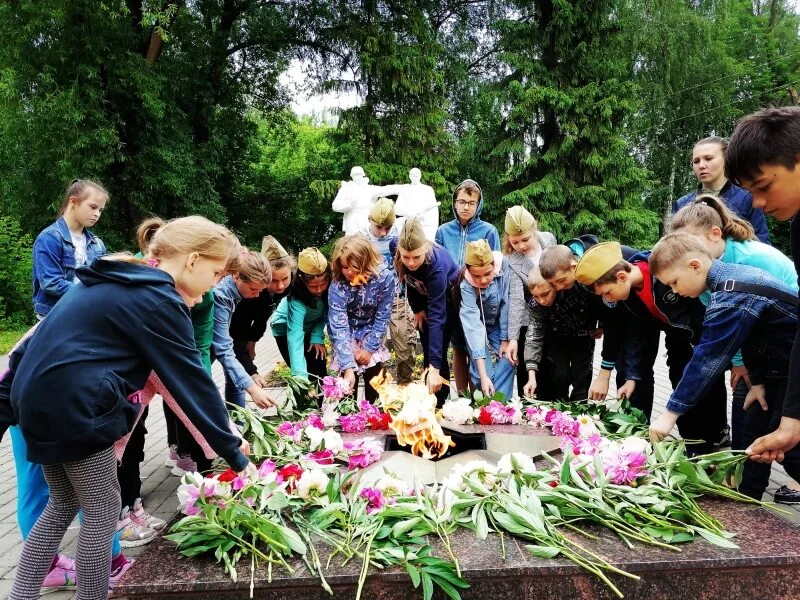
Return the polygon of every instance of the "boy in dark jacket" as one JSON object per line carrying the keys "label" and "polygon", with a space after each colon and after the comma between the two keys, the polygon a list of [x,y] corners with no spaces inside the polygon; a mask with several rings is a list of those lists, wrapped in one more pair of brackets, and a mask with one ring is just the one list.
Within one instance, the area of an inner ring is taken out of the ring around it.
{"label": "boy in dark jacket", "polygon": [[[667,409],[650,427],[651,438],[655,441],[662,439],[670,433],[678,417],[693,408],[708,390],[714,380],[723,374],[739,348],[750,375],[752,386],[744,405],[746,413],[744,430],[745,442],[749,443],[777,428],[785,395],[792,342],[797,329],[797,296],[793,290],[763,270],[743,265],[727,264],[713,259],[701,241],[687,233],[677,232],[665,236],[654,248],[650,257],[650,265],[654,275],[682,297],[697,298],[708,289],[713,293],[707,307],[700,339],[679,383],[675,388],[667,404]],[[768,485],[770,466],[747,462],[739,489],[743,493],[759,500]],[[793,451],[786,455],[785,467],[790,476],[796,479],[800,474],[800,452]]]}

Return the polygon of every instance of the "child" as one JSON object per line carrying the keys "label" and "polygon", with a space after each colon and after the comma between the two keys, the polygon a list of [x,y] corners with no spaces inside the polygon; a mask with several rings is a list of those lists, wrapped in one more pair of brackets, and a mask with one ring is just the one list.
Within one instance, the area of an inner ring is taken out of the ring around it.
{"label": "child", "polygon": [[[765,212],[780,220],[789,220],[800,210],[800,171],[797,167],[800,160],[800,107],[794,106],[762,110],[746,117],[738,123],[726,151],[726,176],[753,194],[753,208],[763,208]],[[764,462],[783,459],[784,454],[800,442],[800,330],[794,342],[782,420],[778,430],[756,441],[747,451],[753,460]],[[800,221],[796,217],[791,223],[791,248],[796,270],[800,271]]]}
{"label": "child", "polygon": [[530,298],[530,293],[527,286],[529,274],[534,267],[538,267],[539,259],[545,247],[556,245],[556,240],[552,233],[539,231],[537,223],[533,216],[522,206],[514,206],[507,210],[504,224],[503,251],[507,258],[511,276],[509,298],[509,356],[512,363],[517,364],[517,387],[520,391],[526,384],[528,379],[524,356],[525,340],[528,323],[528,312],[525,307]]}
{"label": "child", "polygon": [[[262,385],[266,382],[260,375],[254,361],[256,354],[255,346],[265,333],[269,319],[282,299],[286,296],[293,279],[293,275],[296,264],[295,260],[272,235],[267,235],[262,240],[261,255],[268,261],[271,271],[271,278],[264,289],[254,297],[245,297],[237,304],[230,320],[229,334],[233,342],[233,349],[236,360],[240,363],[248,375]],[[225,397],[228,402],[239,405],[244,404],[244,391],[236,385],[226,374]]]}
{"label": "child", "polygon": [[754,208],[750,192],[738,186],[733,182],[726,178],[725,167],[725,152],[728,142],[723,138],[716,136],[711,136],[698,141],[695,145],[692,152],[692,168],[698,180],[698,186],[697,190],[686,195],[677,200],[673,206],[673,213],[693,202],[701,194],[710,194],[720,197],[728,208],[735,214],[752,225],[759,240],[769,245],[770,239],[764,212],[759,208]]}
{"label": "child", "polygon": [[240,260],[239,272],[233,275],[229,275],[220,281],[214,289],[214,329],[212,347],[214,358],[220,361],[223,367],[226,379],[226,401],[241,407],[246,406],[244,391],[248,392],[255,404],[263,409],[274,405],[274,401],[262,388],[267,384],[259,374],[250,375],[236,356],[234,350],[234,342],[230,333],[232,315],[242,299],[257,299],[271,280],[271,266],[262,255],[243,248]]}
{"label": "child", "polygon": [[[654,364],[658,353],[660,332],[664,330],[670,381],[675,389],[692,354],[691,340],[698,341],[705,309],[698,299],[678,297],[651,275],[647,252],[638,253],[615,242],[605,242],[589,248],[580,260],[575,271],[576,279],[602,297],[604,301],[620,305],[625,308],[627,325],[624,347],[626,377],[635,383],[626,392],[632,403],[649,417],[652,409],[653,394],[638,395],[633,391],[641,382],[652,385]],[[696,405],[677,421],[681,435],[687,440],[704,440],[704,444],[693,444],[687,449],[692,453],[701,454],[711,452],[726,418],[726,395],[722,378],[710,385],[708,394],[703,395]]]}
{"label": "child", "polygon": [[[679,416],[692,408],[708,389],[710,382],[722,375],[736,352],[740,347],[753,384],[746,398],[745,442],[749,444],[758,437],[775,430],[780,417],[789,369],[791,346],[797,327],[797,293],[762,270],[742,265],[727,264],[713,259],[703,244],[696,237],[684,232],[669,233],[655,246],[650,257],[650,264],[654,275],[679,295],[697,299],[706,290],[713,292],[705,314],[701,337],[678,385],[674,390],[667,404],[667,409],[650,427],[650,437],[657,441],[669,434]],[[771,467],[747,461],[739,488],[740,492],[759,500],[768,484]],[[785,468],[791,477],[800,478],[800,456],[795,451],[786,455]],[[761,405],[747,410],[752,403]]]}
{"label": "child", "polygon": [[67,189],[59,212],[57,221],[42,231],[36,238],[33,249],[33,293],[34,311],[39,319],[47,315],[56,303],[72,286],[76,281],[75,270],[84,264],[90,265],[94,259],[106,253],[105,244],[88,229],[97,223],[108,200],[108,192],[100,185],[92,181],[79,179],[71,182]]}
{"label": "child", "polygon": [[[405,286],[401,281],[393,301],[392,316],[389,326],[389,338],[396,356],[398,385],[412,382],[416,352],[416,336],[413,319],[407,302]],[[394,204],[389,198],[380,198],[370,209],[367,223],[358,231],[373,244],[384,259],[389,268],[394,268],[394,260],[391,245],[396,242],[400,232],[396,220]]]}
{"label": "child", "polygon": [[389,323],[396,282],[394,274],[387,267],[371,243],[361,235],[349,235],[339,239],[334,248],[332,259],[333,280],[328,291],[328,330],[333,346],[334,359],[332,365],[350,385],[351,390],[357,391],[357,374],[363,374],[365,383],[365,398],[372,403],[379,395],[369,381],[380,372],[389,355],[384,342]]}
{"label": "child", "polygon": [[[707,194],[697,195],[696,200],[680,209],[671,220],[670,231],[684,231],[698,237],[713,257],[727,263],[743,264],[763,269],[797,291],[797,273],[791,260],[774,247],[756,240],[751,224],[733,214],[718,197]],[[731,419],[732,429],[732,449],[737,450],[744,449],[742,434],[744,418],[743,403],[749,388],[749,378],[740,356],[737,352],[731,370],[731,385],[733,396]],[[711,293],[707,290],[699,299],[707,306]]]}
{"label": "child", "polygon": [[[452,197],[454,219],[441,225],[436,231],[435,242],[447,249],[459,269],[464,266],[465,247],[468,242],[483,239],[487,241],[492,251],[500,251],[500,242],[497,230],[494,226],[480,219],[484,201],[481,188],[474,180],[466,179],[457,186]],[[468,379],[466,344],[461,331],[457,328],[453,333],[453,368],[458,393],[466,391]]]}
{"label": "child", "polygon": [[525,363],[529,378],[524,386],[524,396],[529,397],[537,396],[542,401],[582,400],[587,398],[591,377],[597,327],[597,318],[591,306],[591,296],[583,286],[575,285],[568,289],[558,292],[542,277],[538,266],[531,269],[528,280],[528,288],[531,298],[526,304],[529,324],[526,334]]}
{"label": "child", "polygon": [[[227,417],[212,379],[203,369],[193,341],[191,325],[183,297],[197,297],[209,289],[239,250],[238,242],[229,231],[198,216],[168,222],[155,236],[148,259],[157,268],[128,257],[109,257],[77,271],[82,286],[74,286],[51,311],[50,315],[10,358],[8,371],[0,380],[0,435],[10,424],[18,423],[28,446],[28,457],[41,465],[50,490],[49,502],[24,544],[10,598],[36,598],[60,541],[80,508],[85,516],[79,533],[77,567],[78,597],[105,597],[109,583],[112,536],[121,506],[117,480],[114,443],[128,432],[139,409],[127,398],[141,388],[154,369],[211,445],[237,471],[256,470],[240,450],[241,439],[229,432]],[[91,341],[92,352],[87,352],[87,340]]]}
{"label": "child", "polygon": [[327,260],[317,248],[311,247],[300,252],[298,259],[298,270],[287,296],[283,298],[273,316],[271,327],[273,335],[283,358],[292,371],[293,375],[308,379],[310,374],[317,378],[317,383],[327,374],[326,365],[326,349],[324,343],[324,329],[327,318],[327,291],[332,276]]}
{"label": "child", "polygon": [[416,217],[407,221],[396,244],[395,269],[401,281],[408,284],[408,299],[414,312],[415,326],[419,330],[427,374],[426,381],[429,391],[437,396],[437,403],[441,406],[450,394],[450,371],[446,353],[453,332],[460,324],[457,305],[452,292],[459,278],[459,270],[446,250],[442,247],[427,240],[422,221]]}
{"label": "child", "polygon": [[500,391],[506,399],[512,399],[515,367],[508,359],[508,316],[509,268],[501,253],[492,251],[486,239],[467,243],[465,253],[465,264],[460,285],[460,318],[470,356],[470,380],[474,386],[488,396]]}
{"label": "child", "polygon": [[[584,288],[590,298],[591,315],[600,323],[600,328],[593,333],[593,337],[603,336],[600,370],[597,376],[589,388],[588,397],[593,400],[604,400],[608,394],[611,374],[621,356],[622,345],[624,338],[624,322],[620,322],[618,310],[605,304],[602,299],[592,294],[590,290]],[[583,254],[587,247],[597,243],[597,237],[588,235],[572,241],[576,244],[574,250],[566,245],[556,245],[545,248],[539,262],[540,275],[558,292],[569,290],[576,285],[581,286],[575,279],[575,271],[579,257],[577,253]],[[634,383],[630,380],[626,380],[621,368],[618,372],[617,383],[618,391],[625,393],[626,389],[633,389]]]}

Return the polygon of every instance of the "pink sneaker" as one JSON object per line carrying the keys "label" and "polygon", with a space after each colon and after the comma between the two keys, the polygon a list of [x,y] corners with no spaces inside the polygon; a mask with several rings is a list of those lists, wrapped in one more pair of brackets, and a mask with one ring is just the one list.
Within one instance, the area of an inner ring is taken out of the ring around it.
{"label": "pink sneaker", "polygon": [[171,471],[172,475],[180,477],[187,473],[197,472],[197,466],[190,456],[181,456],[179,455],[175,465]]}
{"label": "pink sneaker", "polygon": [[42,585],[40,594],[42,595],[58,591],[73,591],[76,587],[76,573],[74,560],[70,559],[59,554],[57,565],[48,572]]}
{"label": "pink sneaker", "polygon": [[173,444],[168,446],[168,455],[164,462],[165,466],[170,467],[174,467],[179,457],[177,451],[177,446]]}
{"label": "pink sneaker", "polygon": [[[135,561],[122,555],[113,561],[112,562],[112,568],[109,581],[109,589],[114,589],[118,584],[127,571],[128,571]],[[114,562],[118,563],[115,569]]]}
{"label": "pink sneaker", "polygon": [[165,527],[166,521],[150,514],[143,509],[142,498],[137,498],[129,515],[131,520],[136,523],[154,530],[159,531]]}

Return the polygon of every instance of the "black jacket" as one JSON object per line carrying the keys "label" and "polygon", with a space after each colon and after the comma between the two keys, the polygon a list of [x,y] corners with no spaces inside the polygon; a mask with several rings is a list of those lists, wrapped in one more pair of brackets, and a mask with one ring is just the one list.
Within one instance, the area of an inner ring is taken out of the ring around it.
{"label": "black jacket", "polygon": [[82,459],[107,448],[131,430],[138,407],[129,402],[128,397],[143,387],[151,371],[155,372],[213,449],[235,470],[242,470],[249,462],[239,449],[241,439],[230,432],[228,415],[217,388],[203,366],[195,343],[188,308],[176,290],[171,276],[163,271],[139,264],[97,259],[90,266],[78,269],[76,273],[83,285],[76,285],[66,293],[35,331],[10,358],[10,369],[0,381],[0,435],[15,421],[19,424],[27,443],[29,462],[49,465]]}

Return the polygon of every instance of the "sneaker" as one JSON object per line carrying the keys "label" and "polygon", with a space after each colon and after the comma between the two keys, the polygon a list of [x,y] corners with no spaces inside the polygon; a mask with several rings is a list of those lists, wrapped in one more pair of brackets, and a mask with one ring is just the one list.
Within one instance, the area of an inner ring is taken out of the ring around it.
{"label": "sneaker", "polygon": [[168,455],[164,462],[165,466],[170,467],[174,467],[179,457],[177,451],[177,445],[171,444],[168,448]]}
{"label": "sneaker", "polygon": [[719,435],[719,439],[713,444],[715,450],[722,448],[728,447],[731,445],[730,428],[729,426],[725,426],[722,430]]}
{"label": "sneaker", "polygon": [[782,484],[775,492],[773,496],[776,503],[789,504],[800,504],[800,490],[796,490]]}
{"label": "sneaker", "polygon": [[157,531],[163,530],[167,522],[162,519],[158,518],[148,513],[144,510],[141,498],[137,498],[134,503],[130,516],[131,521]]}
{"label": "sneaker", "polygon": [[120,546],[124,548],[136,547],[148,544],[155,538],[157,532],[146,525],[142,525],[132,520],[130,516],[130,508],[124,507],[121,518],[117,524],[117,530],[119,534],[119,538]]}
{"label": "sneaker", "polygon": [[180,477],[187,473],[192,473],[197,471],[197,464],[188,456],[181,456],[179,455],[175,465],[171,470],[172,475]]}
{"label": "sneaker", "polygon": [[57,564],[47,574],[42,585],[40,593],[42,595],[58,591],[74,591],[76,588],[76,578],[75,563],[72,559],[59,555]]}
{"label": "sneaker", "polygon": [[134,559],[129,559],[123,555],[117,560],[118,564],[115,569],[112,560],[112,568],[109,581],[109,590],[114,589],[125,574],[134,563]]}

